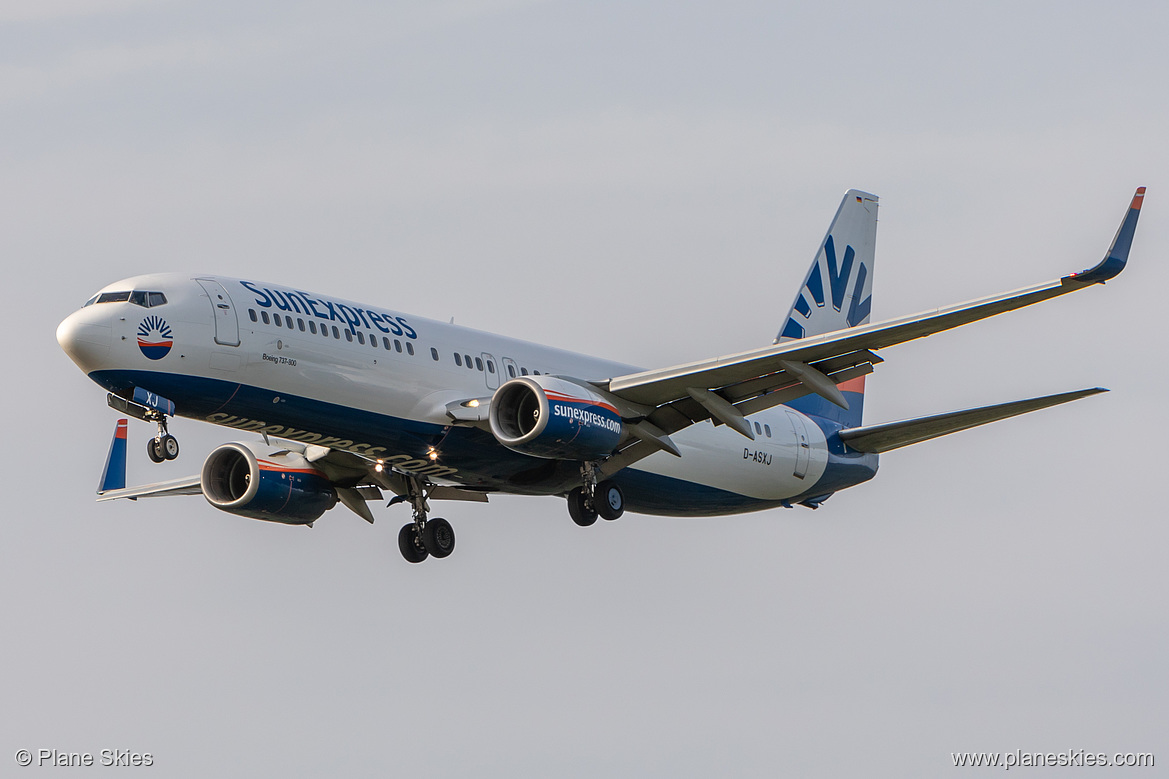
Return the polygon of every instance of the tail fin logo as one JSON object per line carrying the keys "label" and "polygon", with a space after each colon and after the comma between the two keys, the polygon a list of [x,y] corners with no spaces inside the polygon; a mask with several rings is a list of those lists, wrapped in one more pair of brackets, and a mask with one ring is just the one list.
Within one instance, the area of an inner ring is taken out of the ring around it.
{"label": "tail fin logo", "polygon": [[[793,307],[793,312],[781,333],[782,338],[803,338],[806,330],[793,314],[798,314],[806,320],[810,319],[815,309],[822,309],[829,303],[828,294],[832,307],[837,313],[841,313],[847,297],[850,301],[844,319],[848,327],[854,327],[866,321],[871,313],[871,294],[862,299],[869,272],[863,260],[856,264],[855,277],[853,272],[856,253],[852,245],[846,245],[843,256],[838,258],[833,236],[828,235],[823,247],[824,263],[816,262],[809,273],[808,278]],[[846,295],[849,284],[854,278],[852,295]],[[825,270],[827,277],[827,286],[824,279]]]}
{"label": "tail fin logo", "polygon": [[137,332],[138,338],[138,345],[142,353],[150,360],[160,360],[168,354],[173,345],[172,331],[168,324],[160,317],[152,315],[147,317],[141,322]]}

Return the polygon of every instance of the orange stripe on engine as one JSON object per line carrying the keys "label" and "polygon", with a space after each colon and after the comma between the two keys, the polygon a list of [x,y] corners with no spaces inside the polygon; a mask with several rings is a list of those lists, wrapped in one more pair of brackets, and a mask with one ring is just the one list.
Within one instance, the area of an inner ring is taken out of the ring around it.
{"label": "orange stripe on engine", "polygon": [[545,395],[551,400],[597,406],[604,408],[614,413],[618,413],[616,408],[606,402],[577,397],[549,390],[545,390]]}
{"label": "orange stripe on engine", "polygon": [[292,468],[276,464],[269,461],[261,460],[256,460],[260,470],[265,471],[275,471],[287,473],[300,473],[322,475],[320,471],[312,468]]}

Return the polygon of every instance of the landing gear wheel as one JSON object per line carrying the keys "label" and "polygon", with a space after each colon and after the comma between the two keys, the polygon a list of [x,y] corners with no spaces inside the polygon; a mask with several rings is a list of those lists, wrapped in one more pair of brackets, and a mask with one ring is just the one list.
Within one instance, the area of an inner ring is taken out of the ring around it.
{"label": "landing gear wheel", "polygon": [[162,447],[161,442],[156,438],[152,438],[147,441],[147,453],[152,462],[159,463],[163,462],[166,458],[165,451]]}
{"label": "landing gear wheel", "polygon": [[597,485],[595,495],[596,512],[605,520],[616,520],[622,516],[624,509],[624,500],[622,491],[618,485],[610,481],[604,481]]}
{"label": "landing gear wheel", "polygon": [[400,552],[406,561],[412,563],[420,563],[427,559],[429,553],[419,540],[415,523],[409,523],[401,528],[398,539]]}
{"label": "landing gear wheel", "polygon": [[163,457],[167,460],[172,460],[176,459],[179,453],[179,445],[176,438],[168,434],[163,436],[161,443],[161,452]]}
{"label": "landing gear wheel", "polygon": [[441,518],[427,520],[423,531],[422,538],[425,549],[431,556],[441,559],[450,555],[454,548],[455,542],[455,535],[449,522]]}
{"label": "landing gear wheel", "polygon": [[568,509],[570,516],[577,525],[584,527],[594,524],[597,520],[598,512],[593,509],[584,490],[578,487],[571,491],[567,497]]}

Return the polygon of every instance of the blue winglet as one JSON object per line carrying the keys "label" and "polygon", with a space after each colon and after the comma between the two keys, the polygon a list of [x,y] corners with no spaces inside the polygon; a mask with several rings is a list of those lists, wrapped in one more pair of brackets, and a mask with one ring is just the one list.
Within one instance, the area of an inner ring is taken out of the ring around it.
{"label": "blue winglet", "polygon": [[126,485],[127,449],[127,433],[128,419],[120,419],[117,423],[98,491],[99,494],[116,489],[124,489]]}
{"label": "blue winglet", "polygon": [[1146,187],[1138,187],[1129,208],[1104,259],[1096,266],[1065,278],[1082,283],[1103,283],[1119,274],[1125,267],[1143,201]]}

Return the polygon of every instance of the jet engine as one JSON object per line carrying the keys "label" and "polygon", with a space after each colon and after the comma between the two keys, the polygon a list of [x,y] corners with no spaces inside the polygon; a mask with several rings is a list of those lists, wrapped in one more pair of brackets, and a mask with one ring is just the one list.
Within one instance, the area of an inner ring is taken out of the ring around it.
{"label": "jet engine", "polygon": [[337,503],[338,498],[331,482],[300,453],[284,451],[269,455],[272,448],[250,443],[233,442],[225,444],[212,451],[204,463],[200,479],[203,494],[210,504],[229,513],[257,519],[292,524],[309,524]]}
{"label": "jet engine", "polygon": [[497,389],[492,398],[489,413],[490,427],[497,440],[506,447],[523,454],[550,459],[591,460],[611,454],[621,438],[623,427],[620,414],[600,391],[594,391],[575,383],[544,375],[514,378]]}

